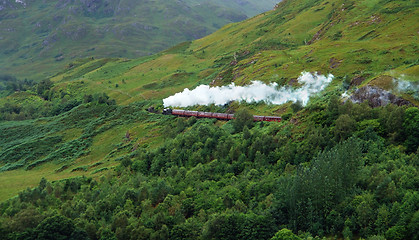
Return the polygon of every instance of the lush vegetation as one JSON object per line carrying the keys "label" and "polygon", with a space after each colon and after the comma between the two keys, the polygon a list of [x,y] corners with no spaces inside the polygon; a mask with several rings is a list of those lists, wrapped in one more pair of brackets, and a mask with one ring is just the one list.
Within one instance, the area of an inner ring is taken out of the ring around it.
{"label": "lush vegetation", "polygon": [[56,116],[68,111],[78,106],[83,103],[114,105],[116,104],[115,100],[109,98],[106,93],[100,93],[83,95],[54,87],[54,83],[48,79],[43,80],[38,83],[28,80],[21,81],[11,76],[7,76],[2,78],[9,81],[4,81],[5,85],[2,93],[6,95],[0,108],[0,120],[9,120],[7,121],[34,119],[42,117]]}
{"label": "lush vegetation", "polygon": [[3,105],[0,109],[0,120],[17,121],[21,120],[34,119],[42,117],[56,116],[62,113],[67,112],[83,103],[114,105],[116,104],[115,100],[109,98],[109,96],[104,93],[90,94],[81,96],[80,94],[71,93],[62,89],[54,88],[54,84],[49,79],[43,80],[36,84],[32,81],[25,80],[24,81],[16,80],[12,82],[7,82],[6,92],[10,91],[12,96],[4,99]]}
{"label": "lush vegetation", "polygon": [[[418,42],[419,3],[413,0],[393,1],[285,0],[278,4],[277,9],[236,24],[228,25],[215,33],[199,40],[183,43],[157,54],[137,59],[98,58],[72,59],[62,71],[36,81],[21,78],[19,73],[0,76],[0,239],[311,239],[315,238],[418,239],[419,213],[419,177],[418,173],[419,117],[417,90],[419,67],[417,58]],[[233,102],[223,106],[194,106],[193,110],[236,113],[237,120],[229,122],[208,119],[180,118],[152,113],[145,109],[160,111],[162,99],[184,89],[202,84],[221,85],[232,83],[242,85],[254,80],[296,87],[302,71],[330,73],[336,76],[326,91],[311,99],[307,107],[295,102],[279,105]],[[411,103],[404,106],[389,105],[373,108],[366,102],[357,105],[341,97],[367,85],[387,90]],[[249,114],[283,116],[282,123],[252,123]],[[88,11],[83,14],[101,24],[107,20]],[[413,85],[409,89],[396,88],[400,78]],[[38,9],[47,9],[47,2]],[[57,60],[67,56],[56,55]]]}
{"label": "lush vegetation", "polygon": [[[52,236],[57,239],[245,239],[284,239],[279,236],[286,234],[282,228],[290,229],[301,238],[313,236],[361,237],[375,239],[417,239],[419,215],[418,170],[419,109],[389,105],[381,108],[371,109],[367,104],[355,105],[350,102],[336,105],[336,97],[331,97],[328,104],[315,104],[298,113],[308,117],[296,127],[292,122],[248,124],[245,110],[234,121],[223,124],[211,119],[179,118],[158,115],[160,124],[165,126],[162,130],[168,138],[158,147],[129,145],[130,135],[126,140],[125,154],[119,157],[120,164],[113,173],[109,172],[98,180],[87,177],[70,179],[53,183],[42,179],[38,187],[20,192],[19,196],[1,205],[1,228],[3,239],[37,239]],[[311,113],[324,113],[313,118]]]}

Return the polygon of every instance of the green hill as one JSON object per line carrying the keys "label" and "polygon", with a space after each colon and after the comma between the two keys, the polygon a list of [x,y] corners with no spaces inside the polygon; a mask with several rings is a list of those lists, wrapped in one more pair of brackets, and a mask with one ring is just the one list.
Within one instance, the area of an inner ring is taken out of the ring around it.
{"label": "green hill", "polygon": [[[349,91],[366,84],[376,85],[388,90],[393,87],[389,77],[402,77],[417,82],[419,72],[417,57],[417,3],[407,1],[369,4],[359,3],[347,3],[314,1],[303,4],[297,4],[293,1],[286,1],[278,5],[278,9],[257,16],[241,23],[231,24],[209,36],[193,42],[186,42],[158,54],[134,60],[124,59],[91,59],[77,60],[67,65],[64,71],[51,77],[52,83],[44,89],[36,86],[31,90],[24,92],[17,92],[1,99],[3,119],[16,120],[50,117],[69,110],[84,102],[93,102],[84,98],[91,95],[98,103],[102,94],[116,101],[117,105],[126,105],[140,101],[148,101],[147,105],[159,106],[162,99],[182,90],[186,87],[192,88],[200,84],[223,85],[232,82],[242,85],[254,80],[277,83],[284,85],[296,79],[302,71],[331,73],[336,77],[328,91],[341,91],[344,84],[349,84]],[[267,115],[284,112],[284,106],[265,105],[252,111]],[[57,117],[47,120],[32,120],[28,123],[12,122],[12,126],[21,124],[33,126],[32,121],[49,123],[54,122]],[[40,160],[39,156],[19,163],[23,167]],[[1,147],[3,154],[7,150],[13,152],[10,146],[18,145],[5,141],[6,146]],[[8,136],[8,123],[4,121],[2,133]],[[404,94],[405,99],[418,103],[412,95]],[[38,137],[42,139],[52,133],[48,131]],[[130,129],[127,125],[121,135]],[[33,140],[33,136],[29,136],[29,142]],[[17,138],[25,142],[25,138]]]}
{"label": "green hill", "polygon": [[[64,222],[67,228],[53,230],[64,238],[105,239],[279,239],[284,235],[298,239],[336,238],[391,239],[417,239],[418,206],[419,102],[418,90],[419,8],[417,1],[387,1],[295,0],[280,2],[275,9],[239,23],[233,23],[202,39],[182,43],[157,54],[136,59],[116,58],[85,58],[72,61],[61,71],[38,83],[19,81],[5,76],[1,78],[0,118],[0,201],[0,235],[7,239],[50,236],[55,222]],[[194,106],[193,110],[238,113],[244,117],[230,122],[168,116],[145,111],[151,107],[158,111],[162,109],[162,99],[188,88],[204,84],[223,86],[228,84],[245,85],[254,80],[298,88],[298,77],[305,71],[334,75],[332,83],[305,106],[290,102],[282,105],[232,102],[223,106]],[[356,104],[340,98],[345,95],[359,94],[359,89],[392,93],[391,98],[403,98],[399,105],[375,105],[367,102]],[[249,114],[283,116],[282,123],[248,123],[245,118]],[[408,87],[401,89],[396,84],[403,82]]]}
{"label": "green hill", "polygon": [[374,80],[374,84],[380,85],[381,76],[399,77],[403,75],[405,79],[416,80],[418,75],[417,58],[417,4],[409,1],[397,4],[393,2],[372,4],[354,3],[347,3],[340,7],[338,3],[314,1],[299,5],[286,1],[278,6],[278,10],[265,13],[240,23],[228,25],[210,36],[191,42],[186,42],[156,55],[136,60],[119,59],[75,62],[67,66],[68,70],[51,78],[55,82],[73,85],[83,80],[82,92],[105,92],[119,103],[127,103],[142,99],[161,99],[181,90],[185,87],[191,87],[202,83],[218,85],[234,82],[240,85],[248,83],[252,80],[260,80],[264,82],[277,82],[282,85],[299,76],[302,71],[308,71],[333,74],[340,81],[344,80],[353,85],[365,84]]}
{"label": "green hill", "polygon": [[52,1],[28,0],[20,1],[9,0],[0,2],[0,60],[1,72],[24,78],[34,79],[38,80],[47,77],[62,68],[66,63],[82,57],[119,57],[134,58],[155,53],[181,42],[200,38],[213,32],[228,23],[240,21],[264,11],[272,9],[276,2],[272,0],[256,1],[205,1],[201,0],[179,1],[123,1],[117,0],[95,1]]}
{"label": "green hill", "polygon": [[[286,85],[298,77],[302,71],[307,71],[333,74],[335,79],[327,91],[344,91],[343,85],[349,84],[349,92],[364,84],[376,85],[388,90],[392,89],[392,83],[388,81],[389,77],[401,77],[414,81],[418,80],[419,70],[417,58],[417,4],[409,1],[368,4],[331,2],[312,1],[301,5],[291,1],[286,1],[278,5],[278,9],[257,16],[241,23],[231,24],[205,38],[191,42],[186,42],[158,54],[133,60],[125,59],[91,59],[77,60],[67,65],[64,71],[51,77],[52,83],[45,88],[35,86],[32,91],[18,92],[1,99],[3,119],[16,120],[31,119],[45,116],[53,118],[46,120],[30,120],[30,122],[12,122],[12,126],[19,124],[34,126],[32,122],[54,122],[57,117],[51,117],[73,108],[84,102],[98,103],[103,93],[108,98],[116,100],[117,105],[127,105],[140,101],[147,101],[146,105],[162,106],[160,100],[186,88],[192,88],[200,84],[224,85],[233,82],[240,85],[248,83],[252,80],[259,80],[265,82],[276,82],[280,85]],[[256,113],[271,115],[284,112],[284,106],[265,105],[252,110]],[[21,161],[18,165],[24,167],[45,157],[45,155],[35,157],[27,157],[27,161]],[[15,151],[10,146],[20,145],[6,141],[1,148],[3,153],[7,151]],[[409,94],[399,93],[409,100],[417,104],[418,100]],[[4,121],[2,133],[8,136],[8,123]],[[41,140],[52,133],[48,131],[38,136]],[[125,125],[122,135],[131,128]],[[27,142],[26,138],[18,137],[19,141]],[[86,96],[91,96],[96,100],[86,100]],[[83,126],[74,131],[81,132]],[[70,135],[78,136],[70,130]],[[28,142],[34,139],[30,135]],[[63,140],[58,146],[67,142]]]}

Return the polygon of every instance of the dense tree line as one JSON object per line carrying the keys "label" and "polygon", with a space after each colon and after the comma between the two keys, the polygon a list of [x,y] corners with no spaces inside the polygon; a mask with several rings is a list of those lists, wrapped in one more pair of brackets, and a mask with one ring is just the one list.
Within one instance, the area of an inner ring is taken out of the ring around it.
{"label": "dense tree line", "polygon": [[378,239],[418,239],[419,213],[418,135],[419,131],[419,109],[412,107],[400,107],[392,105],[373,109],[366,104],[340,103],[338,97],[331,97],[327,105],[310,105],[304,109],[295,109],[305,116],[304,122],[286,121],[282,123],[255,123],[248,121],[248,113],[241,111],[235,120],[221,125],[214,119],[178,118],[167,116],[168,120],[160,123],[167,126],[162,130],[168,139],[159,147],[139,146],[120,158],[121,163],[114,171],[97,180],[85,177],[52,183],[43,179],[38,187],[21,192],[19,196],[0,205],[0,239],[271,239],[303,239],[327,237]]}
{"label": "dense tree line", "polygon": [[0,75],[0,91],[4,91],[8,94],[18,91],[25,91],[30,89],[36,84],[33,80],[27,79],[21,80],[11,75]]}
{"label": "dense tree line", "polygon": [[[37,83],[31,80],[20,80],[8,75],[0,76],[0,97],[2,92],[7,95],[16,94],[21,95],[7,100],[2,104],[0,104],[0,120],[16,121],[30,119],[35,119],[41,117],[55,116],[68,111],[84,103],[101,104],[114,105],[116,102],[104,93],[90,94],[81,95],[72,93],[65,89],[59,89],[54,87],[54,83],[50,79],[45,79]],[[24,97],[24,101],[18,100]]]}

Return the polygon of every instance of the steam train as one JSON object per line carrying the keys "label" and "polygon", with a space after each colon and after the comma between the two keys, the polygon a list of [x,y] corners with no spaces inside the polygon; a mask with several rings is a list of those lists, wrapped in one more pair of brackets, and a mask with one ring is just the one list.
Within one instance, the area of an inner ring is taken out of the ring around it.
{"label": "steam train", "polygon": [[[221,120],[231,120],[235,118],[233,114],[219,113],[209,112],[191,111],[187,110],[173,109],[167,108],[163,110],[162,114],[167,115],[174,115],[184,117],[193,117],[191,116],[202,118],[215,118]],[[265,116],[253,115],[253,121],[257,121],[280,122],[282,119],[281,117],[273,116]]]}

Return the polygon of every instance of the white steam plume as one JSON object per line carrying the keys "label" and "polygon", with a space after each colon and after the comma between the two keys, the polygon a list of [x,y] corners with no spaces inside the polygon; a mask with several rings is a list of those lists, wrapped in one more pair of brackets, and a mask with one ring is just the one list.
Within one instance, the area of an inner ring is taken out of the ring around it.
{"label": "white steam plume", "polygon": [[232,101],[258,102],[262,101],[273,104],[282,104],[292,100],[294,102],[299,101],[304,105],[306,105],[310,96],[324,89],[333,79],[333,75],[329,74],[328,76],[313,74],[304,71],[298,79],[298,82],[304,85],[296,90],[289,87],[282,87],[278,89],[278,84],[274,83],[267,85],[259,81],[252,81],[252,84],[247,86],[237,86],[233,83],[227,86],[217,87],[211,87],[207,85],[201,85],[193,90],[185,89],[181,92],[162,100],[165,107],[171,106],[184,107],[196,105],[206,105],[211,104],[222,105]]}
{"label": "white steam plume", "polygon": [[[398,91],[403,92],[407,92],[411,91],[414,92],[418,92],[419,90],[419,82],[415,82],[407,81],[400,79],[393,79],[393,83],[395,84]],[[403,79],[403,76],[402,77]]]}

